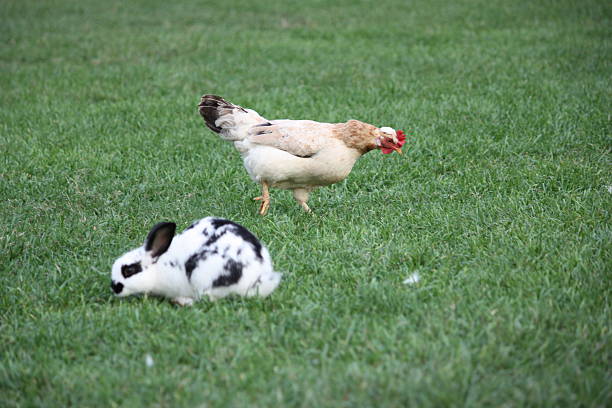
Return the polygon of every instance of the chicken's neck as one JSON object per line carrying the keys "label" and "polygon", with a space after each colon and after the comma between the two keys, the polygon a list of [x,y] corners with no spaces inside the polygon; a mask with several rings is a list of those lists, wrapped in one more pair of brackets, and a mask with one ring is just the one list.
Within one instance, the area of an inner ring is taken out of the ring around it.
{"label": "chicken's neck", "polygon": [[343,141],[348,148],[357,149],[362,155],[376,148],[375,139],[378,134],[378,130],[375,126],[356,120],[350,120],[345,123],[339,123],[335,125],[334,131],[335,137]]}

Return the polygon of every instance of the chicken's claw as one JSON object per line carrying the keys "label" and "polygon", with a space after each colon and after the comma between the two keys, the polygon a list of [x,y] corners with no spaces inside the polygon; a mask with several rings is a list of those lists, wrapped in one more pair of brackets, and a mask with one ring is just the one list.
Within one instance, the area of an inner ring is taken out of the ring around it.
{"label": "chicken's claw", "polygon": [[266,215],[270,206],[270,201],[269,188],[268,183],[264,182],[262,182],[262,195],[257,197],[253,198],[253,200],[258,201],[262,201],[259,212],[260,215]]}
{"label": "chicken's claw", "polygon": [[270,204],[270,200],[268,199],[264,199],[261,204],[259,212],[260,216],[261,214],[262,216],[267,214]]}
{"label": "chicken's claw", "polygon": [[267,215],[266,214],[270,206],[270,199],[262,196],[258,196],[253,198],[254,201],[262,201],[259,212],[259,214],[263,215]]}

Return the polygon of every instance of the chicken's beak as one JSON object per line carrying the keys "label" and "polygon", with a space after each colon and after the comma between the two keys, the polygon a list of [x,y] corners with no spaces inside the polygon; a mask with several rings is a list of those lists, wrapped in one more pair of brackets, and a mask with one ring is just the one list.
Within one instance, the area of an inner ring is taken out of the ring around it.
{"label": "chicken's beak", "polygon": [[403,154],[401,148],[399,147],[393,147],[394,150],[399,154]]}

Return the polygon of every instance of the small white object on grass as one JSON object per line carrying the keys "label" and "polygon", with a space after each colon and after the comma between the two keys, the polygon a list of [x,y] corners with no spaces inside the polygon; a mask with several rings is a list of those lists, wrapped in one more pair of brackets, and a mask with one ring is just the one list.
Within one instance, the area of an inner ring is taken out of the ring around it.
{"label": "small white object on grass", "polygon": [[612,193],[612,185],[608,185],[607,187],[607,191],[610,193]]}
{"label": "small white object on grass", "polygon": [[150,354],[146,354],[145,357],[145,365],[148,367],[152,367],[154,365],[154,361],[151,355]]}
{"label": "small white object on grass", "polygon": [[418,272],[415,272],[408,277],[408,278],[403,281],[404,284],[409,285],[413,285],[419,282],[420,278],[420,276]]}

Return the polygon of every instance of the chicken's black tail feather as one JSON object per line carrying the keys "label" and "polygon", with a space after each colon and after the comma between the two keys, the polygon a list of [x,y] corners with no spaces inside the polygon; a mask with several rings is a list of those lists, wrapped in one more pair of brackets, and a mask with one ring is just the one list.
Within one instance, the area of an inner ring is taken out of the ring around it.
{"label": "chicken's black tail feather", "polygon": [[208,94],[203,96],[198,106],[199,112],[203,118],[208,128],[217,133],[220,133],[222,129],[216,125],[216,122],[219,117],[227,114],[231,114],[233,109],[239,109],[244,112],[246,112],[246,110],[225,100],[221,97],[216,95]]}

